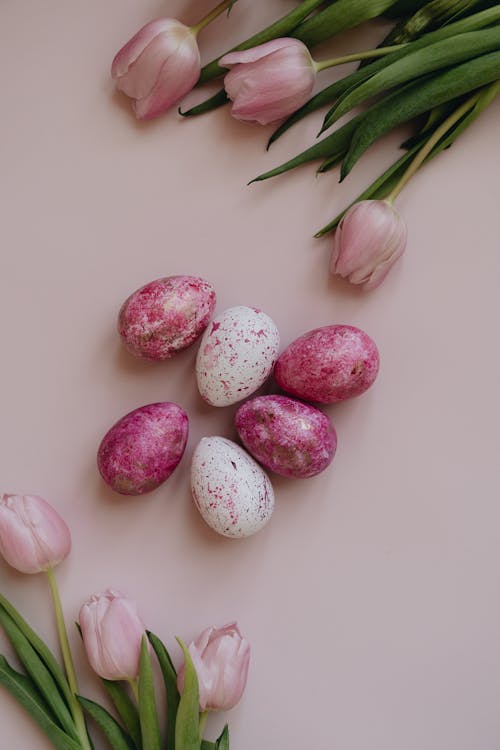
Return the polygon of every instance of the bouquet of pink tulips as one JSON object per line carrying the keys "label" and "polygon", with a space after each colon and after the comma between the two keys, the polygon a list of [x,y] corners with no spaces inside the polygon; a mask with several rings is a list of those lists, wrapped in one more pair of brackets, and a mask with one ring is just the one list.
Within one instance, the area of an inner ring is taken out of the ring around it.
{"label": "bouquet of pink tulips", "polygon": [[[119,89],[135,100],[134,108],[138,118],[153,118],[179,102],[194,86],[224,76],[223,87],[208,100],[182,113],[185,117],[197,115],[231,102],[231,114],[239,120],[264,125],[280,123],[268,142],[268,147],[294,124],[325,105],[329,107],[318,135],[333,127],[340,118],[368,102],[368,106],[322,140],[281,165],[257,177],[252,182],[264,180],[311,161],[320,161],[318,172],[323,173],[341,164],[341,181],[346,177],[366,150],[383,135],[404,123],[412,122],[416,133],[402,144],[404,153],[356,199],[358,200],[316,233],[317,238],[337,229],[329,270],[368,290],[378,285],[406,247],[406,226],[392,205],[411,177],[426,162],[451,145],[500,92],[500,3],[489,0],[330,0],[303,0],[291,12],[201,68],[197,33],[235,1],[225,0],[195,26],[189,27],[169,18],[148,23],[116,56],[111,70]],[[376,49],[356,51],[349,55],[326,60],[314,60],[310,50],[321,42],[382,14],[395,19],[395,26]],[[358,60],[368,63],[312,96],[317,77],[324,69]]]}
{"label": "bouquet of pink tulips", "polygon": [[[202,739],[208,711],[224,711],[234,707],[245,689],[251,648],[234,622],[220,628],[208,628],[188,647],[177,638],[185,660],[177,673],[166,647],[158,637],[147,630],[138,613],[136,604],[112,589],[91,597],[80,609],[79,628],[89,663],[100,679],[110,700],[110,710],[80,695],[61,605],[54,569],[71,551],[71,536],[67,525],[54,509],[40,497],[5,494],[0,497],[0,553],[11,566],[26,574],[45,573],[51,590],[63,662],[63,668],[51,651],[10,602],[0,594],[0,622],[25,672],[16,671],[0,654],[0,682],[29,713],[57,750],[90,750],[93,746],[87,727],[86,716],[97,725],[112,750],[226,750],[230,747],[227,724],[215,743]],[[153,651],[163,677],[166,699],[166,727],[161,729],[154,684]]]}

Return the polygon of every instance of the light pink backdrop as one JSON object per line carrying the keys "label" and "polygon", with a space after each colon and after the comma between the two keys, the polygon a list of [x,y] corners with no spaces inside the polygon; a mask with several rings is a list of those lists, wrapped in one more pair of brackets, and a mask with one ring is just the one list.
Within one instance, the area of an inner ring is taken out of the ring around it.
{"label": "light pink backdrop", "polygon": [[[194,121],[180,121],[175,112],[143,126],[133,122],[128,103],[114,94],[108,71],[113,54],[144,22],[165,12],[193,22],[211,3],[192,0],[84,0],[4,0],[0,11],[1,139],[1,309],[2,329],[0,464],[3,490],[40,492],[62,512],[73,532],[73,553],[58,571],[69,624],[88,594],[112,585],[135,598],[149,627],[164,637],[178,660],[175,633],[188,640],[208,624],[236,619],[254,647],[247,693],[230,717],[233,749],[394,750],[497,750],[500,731],[500,514],[497,464],[499,407],[498,284],[500,261],[498,242],[498,101],[454,147],[416,177],[398,203],[410,226],[408,253],[380,289],[367,296],[327,276],[330,241],[313,241],[310,236],[391,159],[402,133],[371,151],[340,188],[335,172],[316,180],[312,169],[298,170],[286,178],[247,189],[245,181],[312,143],[321,115],[292,130],[268,155],[263,148],[268,132],[232,122],[226,109]],[[194,378],[195,347],[167,364],[139,363],[123,351],[114,328],[118,306],[131,291],[153,278],[176,273],[200,274],[214,282],[218,293],[217,311],[239,303],[262,307],[278,324],[284,345],[309,328],[336,322],[360,325],[379,343],[382,365],[377,384],[362,398],[328,409],[338,429],[339,450],[330,471],[307,481],[276,480],[277,509],[270,525],[254,538],[234,542],[215,536],[202,522],[191,502],[188,484],[189,458],[199,437],[212,433],[232,437],[232,409],[211,409],[199,401]],[[168,483],[150,496],[130,500],[111,493],[100,480],[95,465],[96,447],[107,428],[128,410],[155,400],[175,400],[190,412],[192,430],[185,459]],[[294,6],[293,0],[255,3],[240,0],[229,20],[220,19],[203,37],[205,58]],[[0,566],[0,588],[55,647],[52,619],[43,579],[23,577]],[[4,691],[0,693],[1,746],[46,750],[51,746]],[[85,695],[99,696],[73,634]],[[340,53],[355,50],[357,35],[350,33],[333,46]],[[373,46],[386,27],[378,23],[364,34],[363,45]],[[208,723],[213,736],[221,728],[224,716]]]}

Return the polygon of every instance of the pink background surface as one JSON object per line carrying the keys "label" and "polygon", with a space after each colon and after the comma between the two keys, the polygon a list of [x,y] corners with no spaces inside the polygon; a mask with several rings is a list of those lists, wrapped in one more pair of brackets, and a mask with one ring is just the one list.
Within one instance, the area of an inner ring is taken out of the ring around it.
{"label": "pink background surface", "polygon": [[[266,132],[234,123],[225,109],[198,120],[181,122],[175,112],[143,126],[133,121],[128,102],[114,94],[108,71],[113,53],[145,22],[165,12],[193,22],[210,2],[144,0],[4,1],[0,13],[2,232],[0,309],[2,318],[1,475],[3,490],[41,493],[61,511],[73,531],[73,553],[58,571],[69,624],[87,595],[113,585],[137,600],[147,625],[164,638],[178,661],[175,633],[189,640],[207,625],[236,618],[254,647],[247,693],[230,717],[233,749],[270,748],[329,750],[495,750],[500,735],[500,514],[497,470],[500,361],[498,342],[498,136],[499,100],[451,150],[417,176],[397,203],[409,223],[408,252],[380,289],[366,296],[327,275],[330,240],[317,242],[310,236],[391,159],[402,133],[371,150],[340,188],[335,172],[316,180],[312,169],[297,170],[286,178],[247,189],[246,180],[311,144],[322,115],[304,121],[266,155]],[[215,409],[201,403],[194,379],[195,346],[172,362],[156,365],[139,362],[123,351],[114,327],[118,306],[131,291],[153,278],[177,273],[197,274],[212,280],[218,292],[217,312],[239,303],[261,307],[277,322],[284,346],[307,329],[336,322],[359,325],[377,341],[383,362],[375,387],[361,398],[327,409],[338,429],[339,449],[331,469],[307,481],[274,480],[278,504],[272,522],[255,537],[237,542],[218,537],[205,526],[191,502],[188,484],[189,457],[201,435],[232,435],[232,408]],[[143,498],[121,498],[104,487],[94,460],[101,437],[113,422],[134,407],[158,400],[174,400],[190,412],[191,432],[187,452],[178,470],[161,489]],[[202,37],[204,59],[295,5],[291,0],[258,4],[240,0],[229,21],[221,19]],[[0,588],[55,647],[51,613],[43,578],[21,576],[1,565]],[[44,749],[51,746],[4,691],[0,693],[1,746]],[[73,632],[84,695],[99,696]],[[360,39],[351,32],[333,46],[340,53],[354,50]],[[363,46],[374,45],[385,29],[379,22],[364,33]],[[225,717],[211,717],[208,732],[215,737]]]}

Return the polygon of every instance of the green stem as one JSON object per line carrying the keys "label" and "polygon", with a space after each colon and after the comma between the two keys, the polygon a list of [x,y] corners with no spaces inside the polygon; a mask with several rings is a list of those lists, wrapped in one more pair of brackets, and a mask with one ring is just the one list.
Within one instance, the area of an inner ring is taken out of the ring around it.
{"label": "green stem", "polygon": [[448,117],[434,132],[429,138],[417,154],[397,184],[391,192],[385,199],[391,205],[411,178],[418,170],[432,150],[445,134],[474,106],[480,97],[482,92],[477,92],[469,98]]}
{"label": "green stem", "polygon": [[327,60],[317,61],[312,61],[316,72],[318,72],[336,66],[355,61],[367,59],[377,58],[399,50],[405,46],[405,44],[399,44],[390,46],[373,49]]}
{"label": "green stem", "polygon": [[206,723],[208,715],[208,711],[204,711],[200,713],[199,720],[199,734],[200,742],[202,741]]}
{"label": "green stem", "polygon": [[73,661],[70,649],[68,637],[64,619],[59,591],[53,569],[48,569],[46,572],[52,596],[60,645],[67,677],[72,696],[71,706],[70,707],[82,748],[82,750],[91,750],[91,746],[86,728],[83,711],[76,698],[78,691],[78,685]]}
{"label": "green stem", "polygon": [[225,9],[229,7],[233,4],[235,0],[223,0],[211,11],[196,24],[190,28],[195,37],[199,32],[203,29],[219,16]]}
{"label": "green stem", "polygon": [[138,683],[137,679],[130,679],[128,681],[135,699],[138,704],[139,702],[139,694]]}

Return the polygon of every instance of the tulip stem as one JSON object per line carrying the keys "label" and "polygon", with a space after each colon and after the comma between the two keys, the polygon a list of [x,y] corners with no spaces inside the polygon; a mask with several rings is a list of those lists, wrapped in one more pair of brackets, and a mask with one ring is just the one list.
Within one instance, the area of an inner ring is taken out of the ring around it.
{"label": "tulip stem", "polygon": [[62,654],[67,678],[72,695],[71,710],[80,741],[83,750],[91,750],[91,746],[86,728],[83,711],[76,697],[78,690],[77,680],[66,628],[57,581],[53,570],[50,567],[46,572],[52,596],[59,639]]}
{"label": "tulip stem", "polygon": [[313,61],[313,65],[316,72],[319,72],[326,69],[351,62],[360,60],[377,58],[391,53],[403,48],[407,44],[399,44],[368,50],[363,52],[353,53],[348,55],[320,61]]}
{"label": "tulip stem", "polygon": [[196,37],[201,30],[202,30],[220,15],[225,9],[229,8],[233,5],[236,0],[223,0],[211,11],[196,24],[190,28],[192,32]]}
{"label": "tulip stem", "polygon": [[395,187],[385,199],[389,204],[393,203],[410,179],[417,171],[443,136],[465,115],[472,109],[482,94],[481,90],[469,98],[448,117],[434,132],[419,151]]}
{"label": "tulip stem", "polygon": [[129,680],[128,681],[130,686],[133,694],[137,703],[139,703],[139,692],[138,683],[137,679],[131,679]]}
{"label": "tulip stem", "polygon": [[200,742],[202,741],[204,732],[205,730],[206,721],[208,716],[208,711],[204,711],[200,713],[199,720],[199,734]]}

